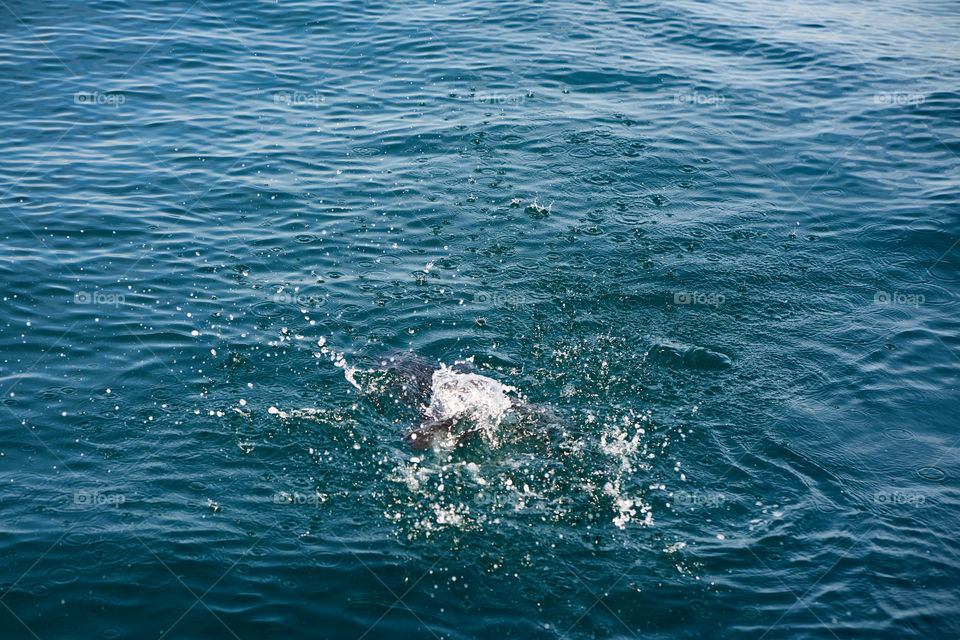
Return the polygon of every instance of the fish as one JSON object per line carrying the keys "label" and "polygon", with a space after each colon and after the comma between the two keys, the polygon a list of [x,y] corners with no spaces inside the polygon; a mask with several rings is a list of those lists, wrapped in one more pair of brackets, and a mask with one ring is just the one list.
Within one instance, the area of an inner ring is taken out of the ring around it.
{"label": "fish", "polygon": [[384,369],[396,375],[401,382],[400,397],[408,402],[415,401],[421,412],[421,423],[407,428],[403,438],[405,443],[415,450],[423,450],[439,444],[458,446],[478,438],[495,444],[506,434],[525,436],[538,435],[555,435],[561,422],[551,406],[528,402],[516,388],[480,373],[470,361],[458,361],[451,365],[435,362],[411,352],[400,352],[381,360]]}

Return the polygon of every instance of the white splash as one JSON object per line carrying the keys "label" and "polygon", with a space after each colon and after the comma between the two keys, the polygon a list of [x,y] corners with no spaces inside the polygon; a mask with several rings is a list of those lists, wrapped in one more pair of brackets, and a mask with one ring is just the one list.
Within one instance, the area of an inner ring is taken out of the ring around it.
{"label": "white splash", "polygon": [[362,390],[360,384],[356,381],[355,376],[360,370],[348,364],[343,354],[335,351],[326,345],[326,339],[322,336],[317,342],[320,351],[314,354],[318,358],[325,356],[337,367],[342,369],[346,380],[358,390]]}
{"label": "white splash", "polygon": [[441,364],[440,368],[433,373],[431,384],[431,398],[425,413],[429,419],[439,421],[455,418],[470,420],[489,437],[500,424],[506,414],[514,404],[514,398],[508,394],[517,392],[515,387],[505,385],[491,378],[477,374],[460,372]]}
{"label": "white splash", "polygon": [[[637,426],[629,416],[622,416],[622,425],[611,425],[602,432],[600,442],[600,450],[618,464],[609,481],[605,483],[602,491],[613,499],[616,515],[611,522],[622,531],[631,520],[639,520],[645,526],[653,526],[653,518],[650,505],[646,504],[637,496],[624,495],[624,483],[633,473],[636,466],[648,471],[650,466],[636,459],[648,454],[643,437],[646,433],[645,429]],[[649,416],[642,416],[640,421],[645,422]],[[632,438],[629,431],[633,431]]]}

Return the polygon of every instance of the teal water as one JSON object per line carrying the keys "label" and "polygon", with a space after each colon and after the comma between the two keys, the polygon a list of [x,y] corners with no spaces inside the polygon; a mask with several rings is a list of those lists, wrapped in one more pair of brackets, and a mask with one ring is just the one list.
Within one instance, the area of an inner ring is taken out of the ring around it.
{"label": "teal water", "polygon": [[[756,638],[951,638],[960,633],[958,400],[960,247],[960,105],[956,2],[513,2],[264,2],[257,0],[33,2],[0,2],[0,217],[0,506],[0,634],[4,638]],[[551,439],[514,437],[506,429],[457,449],[410,450],[403,434],[423,418],[422,398],[403,402],[382,386],[381,357],[400,350],[445,365],[471,356],[478,372],[553,410],[564,429]]]}

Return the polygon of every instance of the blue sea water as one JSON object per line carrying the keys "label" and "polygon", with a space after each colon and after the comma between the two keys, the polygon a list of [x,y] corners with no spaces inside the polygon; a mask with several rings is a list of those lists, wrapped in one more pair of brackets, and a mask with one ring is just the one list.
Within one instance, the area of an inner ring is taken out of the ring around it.
{"label": "blue sea water", "polygon": [[[955,2],[443,1],[299,2],[252,0],[1,0],[0,5],[0,346],[0,638],[94,638],[953,638],[960,634],[960,462],[957,389],[960,358],[960,6]],[[402,436],[422,418],[423,406],[385,391],[380,359],[399,350],[445,365],[471,356],[476,370],[555,412],[564,429],[551,439],[495,436],[457,449],[411,450]]]}

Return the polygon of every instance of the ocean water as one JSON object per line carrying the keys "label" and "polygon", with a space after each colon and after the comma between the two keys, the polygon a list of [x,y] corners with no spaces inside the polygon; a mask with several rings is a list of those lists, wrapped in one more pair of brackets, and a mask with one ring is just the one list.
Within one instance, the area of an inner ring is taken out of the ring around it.
{"label": "ocean water", "polygon": [[[96,638],[953,638],[960,634],[960,461],[957,394],[960,357],[960,9],[956,2],[441,1],[301,2],[250,0],[0,1],[0,296],[0,638]],[[451,408],[470,412],[483,437],[416,450],[404,442],[409,430]],[[387,359],[437,367],[470,359],[470,370],[444,387],[427,372],[405,387]],[[547,413],[525,435],[513,415],[520,405]]]}

